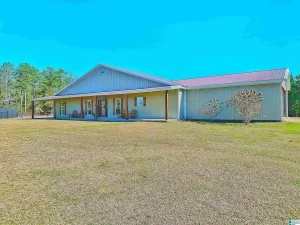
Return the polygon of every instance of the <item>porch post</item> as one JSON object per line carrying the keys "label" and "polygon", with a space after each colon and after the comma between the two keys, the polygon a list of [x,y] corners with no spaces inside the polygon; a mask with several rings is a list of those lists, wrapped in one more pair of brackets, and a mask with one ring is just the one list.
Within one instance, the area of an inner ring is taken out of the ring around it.
{"label": "porch post", "polygon": [[35,109],[35,105],[33,100],[32,102],[32,119],[34,119]]}
{"label": "porch post", "polygon": [[165,120],[168,120],[168,90],[166,90],[165,93]]}
{"label": "porch post", "polygon": [[57,101],[53,100],[53,114],[54,120],[56,117],[56,102]]}
{"label": "porch post", "polygon": [[285,116],[288,117],[288,90],[286,90],[285,95]]}
{"label": "porch post", "polygon": [[126,108],[126,119],[128,119],[128,96],[129,95],[125,94],[125,98]]}
{"label": "porch post", "polygon": [[83,99],[81,96],[80,100],[81,110],[81,118],[83,119],[84,118],[83,107]]}
{"label": "porch post", "polygon": [[187,102],[186,99],[187,101],[187,97],[186,94],[187,96],[186,90],[183,90],[183,114],[184,120],[186,120],[187,114]]}

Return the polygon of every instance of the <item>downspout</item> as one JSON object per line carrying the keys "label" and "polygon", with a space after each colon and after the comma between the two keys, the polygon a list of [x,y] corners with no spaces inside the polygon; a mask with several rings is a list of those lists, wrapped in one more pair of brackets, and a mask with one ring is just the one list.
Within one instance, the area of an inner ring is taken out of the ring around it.
{"label": "downspout", "polygon": [[186,94],[187,96],[186,89],[184,89],[183,92],[183,120],[186,120],[187,118],[187,102],[186,101],[187,97]]}

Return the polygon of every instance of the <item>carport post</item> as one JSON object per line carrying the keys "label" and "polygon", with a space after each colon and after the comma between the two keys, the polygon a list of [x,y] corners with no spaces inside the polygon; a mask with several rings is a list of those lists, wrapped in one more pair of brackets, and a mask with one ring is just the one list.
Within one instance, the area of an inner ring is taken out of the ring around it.
{"label": "carport post", "polygon": [[33,100],[32,102],[32,119],[34,119],[35,109],[35,105]]}
{"label": "carport post", "polygon": [[168,120],[168,90],[166,90],[165,93],[165,120]]}

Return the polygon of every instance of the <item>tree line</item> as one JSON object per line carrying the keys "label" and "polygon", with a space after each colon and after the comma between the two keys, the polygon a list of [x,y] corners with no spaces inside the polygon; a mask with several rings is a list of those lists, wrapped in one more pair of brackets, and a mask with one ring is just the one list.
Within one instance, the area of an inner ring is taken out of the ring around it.
{"label": "tree line", "polygon": [[[52,95],[74,80],[74,75],[61,68],[57,70],[51,67],[47,67],[41,71],[40,71],[35,67],[27,63],[22,63],[15,67],[11,62],[5,62],[0,67],[0,100],[7,99],[14,99],[18,102],[17,106],[20,113],[27,111],[29,112],[31,108],[31,101],[35,98],[48,96]],[[295,76],[291,76],[291,91],[289,91],[289,116],[300,116],[300,74],[299,74]],[[38,102],[37,106],[46,111],[51,109],[53,103],[51,102]]]}
{"label": "tree line", "polygon": [[[4,62],[0,67],[0,100],[6,100],[13,99],[17,100],[17,106],[20,113],[31,110],[31,103],[32,99],[40,97],[48,96],[52,95],[74,80],[73,74],[61,68],[57,70],[51,67],[47,67],[40,71],[35,67],[27,63],[22,63],[15,67],[11,62]],[[37,106],[43,110],[48,111],[52,108],[52,102],[37,102]],[[11,106],[5,105],[6,108]],[[2,104],[0,107],[4,107]]]}
{"label": "tree line", "polygon": [[291,80],[290,78],[291,85],[291,89],[289,92],[288,99],[289,97],[289,116],[300,116],[300,74],[299,74],[295,76],[292,76],[291,74]]}

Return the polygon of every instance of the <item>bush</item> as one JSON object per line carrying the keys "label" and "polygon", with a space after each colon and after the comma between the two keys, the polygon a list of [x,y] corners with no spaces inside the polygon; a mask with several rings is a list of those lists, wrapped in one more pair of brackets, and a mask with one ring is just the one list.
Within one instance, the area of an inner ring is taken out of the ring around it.
{"label": "bush", "polygon": [[251,120],[252,120],[254,116],[259,114],[261,107],[261,103],[263,100],[263,93],[259,93],[254,90],[247,90],[249,89],[245,90],[247,91],[235,93],[227,102],[228,107],[229,106],[234,106],[237,113],[242,117],[243,121],[245,124],[249,124]]}
{"label": "bush", "polygon": [[218,103],[220,102],[216,99],[210,99],[207,103],[202,106],[200,110],[200,114],[201,114],[207,117],[211,120],[216,116],[222,111],[223,107],[222,108],[223,103]]}

